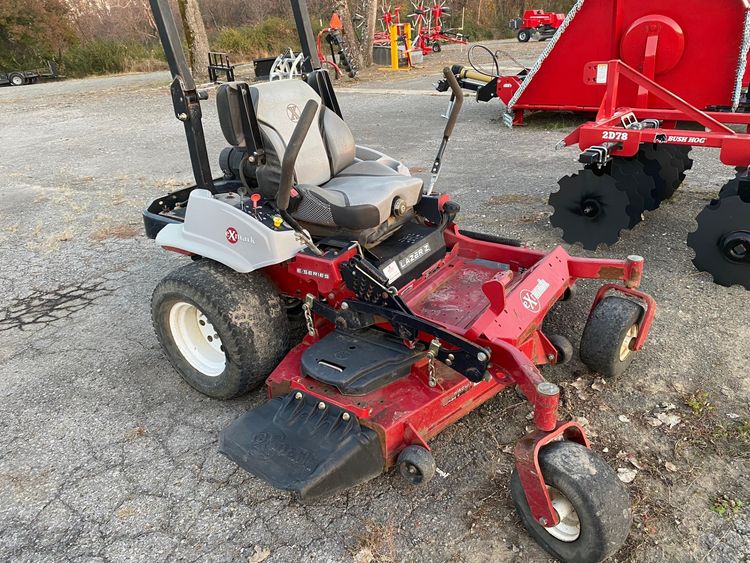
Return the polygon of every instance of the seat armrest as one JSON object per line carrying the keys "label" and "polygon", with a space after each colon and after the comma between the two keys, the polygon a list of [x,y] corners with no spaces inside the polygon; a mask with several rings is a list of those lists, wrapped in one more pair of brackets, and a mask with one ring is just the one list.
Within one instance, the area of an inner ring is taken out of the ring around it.
{"label": "seat armrest", "polygon": [[381,152],[371,148],[359,145],[356,145],[355,159],[359,161],[377,161],[387,166],[403,176],[411,176],[409,169],[402,163],[388,156]]}

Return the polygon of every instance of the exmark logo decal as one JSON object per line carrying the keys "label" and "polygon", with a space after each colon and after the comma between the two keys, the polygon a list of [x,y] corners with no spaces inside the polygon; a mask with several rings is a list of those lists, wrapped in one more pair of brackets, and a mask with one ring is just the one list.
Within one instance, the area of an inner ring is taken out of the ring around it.
{"label": "exmark logo decal", "polygon": [[527,290],[522,290],[520,293],[520,297],[523,307],[534,313],[538,313],[541,309],[540,304],[541,296],[549,289],[550,285],[545,279],[539,279],[537,284],[531,291]]}
{"label": "exmark logo decal", "polygon": [[227,241],[231,244],[236,244],[239,240],[239,236],[238,232],[235,228],[231,227],[230,227],[226,229],[226,235]]}
{"label": "exmark logo decal", "polygon": [[229,243],[234,245],[240,242],[255,244],[254,238],[240,235],[237,229],[233,227],[228,227],[225,232],[226,239]]}
{"label": "exmark logo decal", "polygon": [[299,107],[295,104],[289,104],[286,108],[287,117],[290,121],[294,123],[298,122],[299,118],[300,118],[301,114]]}

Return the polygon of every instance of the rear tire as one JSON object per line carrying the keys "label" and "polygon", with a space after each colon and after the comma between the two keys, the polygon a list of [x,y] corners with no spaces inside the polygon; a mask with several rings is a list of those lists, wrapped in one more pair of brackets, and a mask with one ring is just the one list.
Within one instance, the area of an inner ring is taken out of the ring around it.
{"label": "rear tire", "polygon": [[628,368],[634,357],[634,352],[630,349],[630,345],[637,335],[639,329],[638,324],[644,313],[643,307],[630,300],[614,296],[604,298],[597,306],[587,322],[583,332],[580,347],[580,356],[583,363],[593,371],[607,378],[619,376]]}
{"label": "rear tire", "polygon": [[616,553],[627,538],[632,522],[632,513],[627,490],[604,460],[592,451],[577,443],[562,441],[547,445],[539,453],[540,468],[561,521],[556,527],[545,528],[535,520],[531,513],[519,475],[515,469],[511,477],[511,496],[521,519],[528,532],[548,553],[566,563],[597,563]]}
{"label": "rear tire", "polygon": [[437,53],[441,52],[442,48],[440,43],[438,42],[433,42],[431,47],[433,52]]}
{"label": "rear tire", "polygon": [[523,29],[518,32],[517,37],[519,42],[524,43],[528,42],[531,38],[531,33],[528,29]]}
{"label": "rear tire", "polygon": [[25,78],[22,74],[18,73],[13,73],[9,75],[9,81],[12,86],[20,86],[24,84],[26,80],[25,79]]}
{"label": "rear tire", "polygon": [[288,349],[290,332],[286,309],[271,283],[262,272],[241,274],[213,261],[203,259],[181,267],[167,275],[155,288],[152,299],[152,318],[155,331],[169,361],[188,384],[209,397],[220,399],[232,399],[258,387],[278,364]]}

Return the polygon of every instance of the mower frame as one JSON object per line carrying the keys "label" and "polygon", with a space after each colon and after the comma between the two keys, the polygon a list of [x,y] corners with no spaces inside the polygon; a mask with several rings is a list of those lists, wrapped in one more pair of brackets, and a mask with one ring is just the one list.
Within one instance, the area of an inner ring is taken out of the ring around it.
{"label": "mower frame", "polygon": [[[538,465],[538,452],[546,444],[563,436],[589,448],[583,427],[576,423],[558,421],[559,388],[543,378],[537,366],[557,363],[558,352],[541,329],[542,322],[552,308],[579,279],[621,280],[624,285],[606,284],[598,291],[591,311],[607,293],[614,292],[634,298],[645,305],[645,313],[639,323],[638,335],[630,347],[634,352],[641,349],[648,335],[656,308],[653,298],[638,290],[643,270],[643,260],[635,255],[624,260],[574,258],[560,247],[547,254],[535,250],[473,239],[461,233],[456,225],[451,223],[444,234],[449,251],[445,258],[398,292],[404,303],[417,319],[431,322],[486,351],[486,370],[479,381],[471,381],[450,368],[449,351],[436,357],[448,365],[436,365],[436,385],[429,386],[429,363],[426,359],[416,363],[410,376],[363,396],[348,396],[299,373],[300,358],[305,349],[337,326],[353,324],[341,315],[334,321],[317,316],[314,331],[287,356],[267,380],[269,399],[298,391],[355,414],[362,425],[374,429],[382,439],[386,469],[394,464],[399,452],[407,445],[414,443],[429,449],[427,442],[448,426],[510,386],[517,386],[534,408],[533,420],[536,430],[522,439],[514,451],[515,461],[534,518],[545,526],[557,525],[558,520]],[[348,311],[355,308],[354,297],[341,276],[341,266],[358,253],[352,246],[334,259],[312,256],[304,252],[288,263],[270,267],[267,272],[282,293],[288,296],[324,299],[331,309]],[[439,323],[424,313],[423,301],[436,287],[441,286],[441,298],[461,302],[468,288],[459,284],[442,285],[442,277],[474,260],[507,265],[510,269],[498,271],[480,286],[490,305],[469,324],[446,321]],[[412,377],[428,384],[423,394],[414,399]],[[429,342],[437,337],[427,329],[409,340]],[[386,310],[381,310],[378,325],[388,327]],[[537,299],[534,293],[549,283]]]}

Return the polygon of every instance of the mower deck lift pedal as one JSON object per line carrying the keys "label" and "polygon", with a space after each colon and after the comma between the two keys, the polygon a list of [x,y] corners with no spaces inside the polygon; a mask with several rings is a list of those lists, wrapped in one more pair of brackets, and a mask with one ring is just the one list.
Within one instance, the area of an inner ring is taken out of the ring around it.
{"label": "mower deck lift pedal", "polygon": [[360,426],[356,416],[336,406],[299,392],[290,392],[249,411],[220,433],[220,452],[247,471],[259,477],[277,488],[294,492],[304,501],[330,495],[381,475],[385,466],[380,442],[374,430]]}
{"label": "mower deck lift pedal", "polygon": [[301,369],[303,374],[318,381],[336,387],[343,395],[357,396],[369,393],[409,374],[412,366],[424,353],[423,348],[410,350],[398,338],[376,330],[368,329],[363,331],[353,332],[338,330],[332,332],[306,349],[301,358]]}

